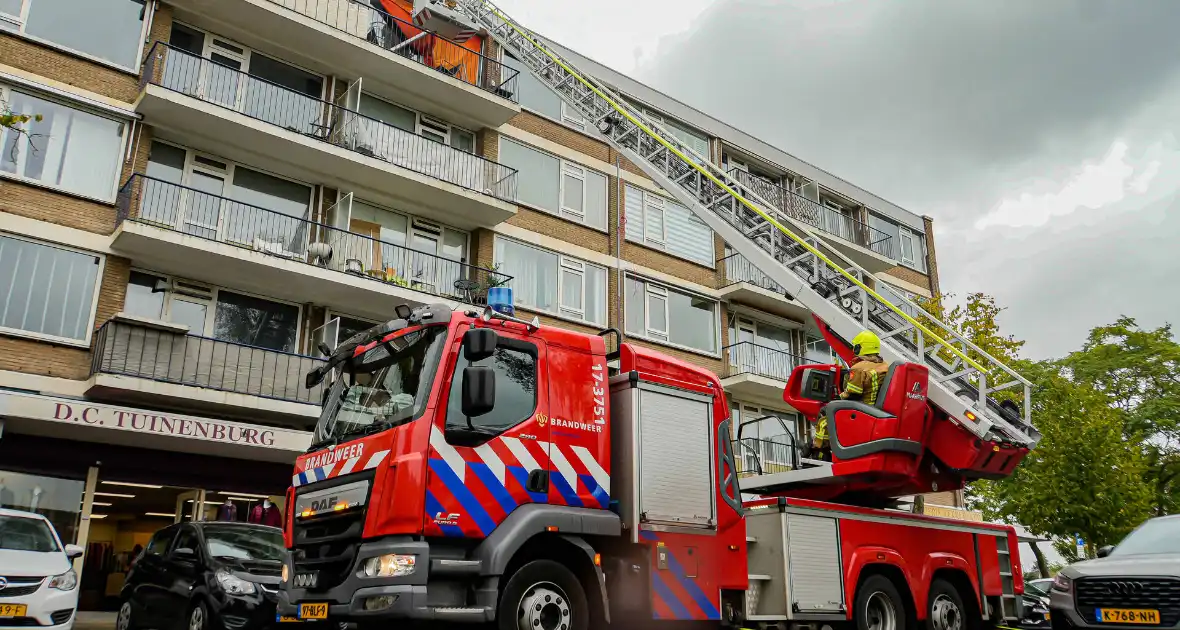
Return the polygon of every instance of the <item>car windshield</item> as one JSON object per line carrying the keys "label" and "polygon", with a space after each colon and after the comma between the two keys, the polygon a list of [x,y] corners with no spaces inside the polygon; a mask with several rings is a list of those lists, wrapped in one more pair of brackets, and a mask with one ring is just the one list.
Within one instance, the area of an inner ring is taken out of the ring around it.
{"label": "car windshield", "polygon": [[60,547],[53,532],[45,521],[34,518],[0,515],[0,549],[5,550],[39,552],[47,553],[60,551]]}
{"label": "car windshield", "polygon": [[1047,596],[1049,595],[1049,589],[1052,583],[1052,580],[1034,580],[1026,583],[1026,590],[1031,592],[1036,595]]}
{"label": "car windshield", "polygon": [[255,527],[205,525],[204,532],[208,554],[212,557],[256,561],[283,561],[285,548],[281,530],[269,528]]}
{"label": "car windshield", "polygon": [[[346,374],[335,380],[326,399],[316,431],[316,445],[362,431],[374,426],[388,427],[408,421],[420,413],[425,406],[447,330],[447,326],[431,326],[406,333],[369,350],[364,357],[363,362],[382,366],[368,372]],[[370,353],[385,354],[388,358],[369,358]]]}
{"label": "car windshield", "polygon": [[1111,553],[1110,556],[1121,556],[1159,554],[1180,554],[1180,518],[1157,518],[1145,522],[1123,539]]}

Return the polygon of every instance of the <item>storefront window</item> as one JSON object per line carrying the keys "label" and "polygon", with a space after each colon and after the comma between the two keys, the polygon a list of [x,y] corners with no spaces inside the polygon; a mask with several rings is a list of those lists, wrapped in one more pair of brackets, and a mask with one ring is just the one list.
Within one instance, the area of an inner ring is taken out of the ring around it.
{"label": "storefront window", "polygon": [[0,507],[37,513],[48,518],[65,544],[73,543],[76,539],[80,519],[81,507],[85,485],[83,481],[33,475],[4,471],[0,471]]}

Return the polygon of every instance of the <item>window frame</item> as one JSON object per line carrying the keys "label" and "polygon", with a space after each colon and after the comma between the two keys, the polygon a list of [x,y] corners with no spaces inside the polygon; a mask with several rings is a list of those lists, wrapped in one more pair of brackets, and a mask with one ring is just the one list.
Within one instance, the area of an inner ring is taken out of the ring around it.
{"label": "window frame", "polygon": [[[609,269],[601,265],[578,258],[567,256],[558,252],[516,239],[497,234],[493,243],[493,264],[503,264],[503,260],[496,259],[496,241],[502,240],[506,243],[537,250],[557,257],[557,277],[556,310],[549,310],[534,306],[520,305],[527,310],[548,315],[578,323],[594,326],[606,326],[609,321]],[[605,321],[592,321],[586,315],[589,293],[589,287],[587,281],[588,271],[593,268],[602,271],[604,275],[604,292],[600,297],[602,304],[607,305],[607,311],[604,315]],[[575,315],[576,311],[563,303],[565,283],[565,275],[566,271],[579,275],[582,283],[581,298],[581,316]]]}
{"label": "window frame", "polygon": [[[923,248],[922,244],[923,236],[909,229],[905,226],[899,225],[899,263],[921,273],[928,273],[922,252]],[[905,246],[908,239],[911,249],[911,257],[907,259],[905,255]]]}
{"label": "window frame", "polygon": [[6,107],[11,101],[13,91],[80,112],[120,123],[123,127],[120,137],[119,149],[115,157],[117,166],[108,198],[95,197],[88,194],[71,191],[61,186],[32,179],[16,173],[10,173],[0,170],[0,180],[7,179],[25,184],[59,192],[73,197],[90,200],[110,206],[116,205],[118,192],[123,183],[121,179],[134,119],[115,115],[109,112],[103,112],[86,104],[84,101],[72,100],[24,86],[16,86],[0,78],[0,106]]}
{"label": "window frame", "polygon": [[2,236],[55,249],[59,249],[87,256],[92,256],[96,258],[98,268],[89,311],[89,317],[87,321],[85,338],[80,340],[13,328],[0,325],[0,335],[40,340],[59,345],[76,347],[89,349],[95,332],[98,305],[106,268],[106,258],[104,254],[10,232],[0,232]]}
{"label": "window frame", "polygon": [[[558,97],[560,105],[560,117],[555,117],[532,107],[524,103],[519,103],[521,109],[544,119],[571,129],[588,136],[593,137],[587,130],[587,121],[577,112],[571,108],[564,100]],[[523,74],[527,74],[531,71],[518,59],[507,51],[503,51],[501,62]],[[511,59],[512,63],[504,62],[504,57]],[[518,69],[512,64],[520,64]]]}
{"label": "window frame", "polygon": [[[299,303],[226,287],[214,286],[169,274],[154,271],[147,268],[132,266],[131,271],[164,279],[171,286],[166,290],[161,310],[159,322],[179,326],[169,319],[174,298],[177,294],[191,301],[204,301],[208,305],[203,330],[194,336],[267,351],[303,356],[302,351],[304,319],[303,305]],[[212,336],[212,328],[216,317],[217,307],[221,302],[219,293],[223,290],[235,294],[290,306],[295,306],[297,310],[295,349],[291,352],[245,345],[234,341],[219,339]],[[206,289],[209,293],[208,297],[175,290],[175,281],[182,282]]]}
{"label": "window frame", "polygon": [[[717,270],[716,233],[690,210],[673,198],[644,188],[628,181],[624,187],[620,211],[625,218],[627,211],[627,197],[629,189],[638,191],[641,197],[640,207],[642,224],[639,237],[634,236],[636,231],[632,225],[626,224],[624,231],[624,240],[642,246],[650,248],[683,261],[712,270]],[[669,203],[687,211],[688,220],[704,226],[713,238],[709,238],[709,251],[707,255],[698,260],[669,249],[668,243]],[[660,240],[649,236],[649,215],[655,212],[659,212],[661,220]]]}
{"label": "window frame", "polygon": [[155,10],[147,11],[146,7],[151,3],[145,1],[145,14],[139,35],[139,44],[135,54],[134,59],[140,62],[137,67],[127,67],[116,62],[105,59],[91,53],[84,52],[50,40],[34,35],[28,34],[26,30],[29,12],[32,3],[39,0],[23,0],[20,14],[17,22],[10,18],[10,14],[0,13],[0,20],[15,25],[18,29],[12,31],[0,29],[0,33],[7,34],[43,45],[134,76],[140,76],[142,72],[142,61],[144,57],[145,48],[148,43],[151,24],[154,20]]}
{"label": "window frame", "polygon": [[[199,55],[202,60],[214,63],[211,59],[211,54],[215,52],[229,56],[241,56],[242,66],[238,71],[262,81],[268,80],[249,73],[253,57],[256,54],[291,67],[319,78],[321,85],[321,92],[316,98],[322,101],[326,100],[330,77],[321,73],[279,57],[259,51],[232,38],[220,35],[182,20],[173,20],[172,25],[178,25],[203,35],[202,50]],[[215,40],[240,48],[242,52],[238,53],[219,46],[220,50],[215,49]],[[234,110],[240,112],[240,102]],[[238,101],[243,95],[239,89]]]}
{"label": "window frame", "polygon": [[[448,147],[469,155],[478,155],[475,149],[478,136],[475,132],[430,114],[424,113],[414,108],[372,92],[365,92],[362,85],[361,94],[370,98],[378,100],[413,113],[415,118],[415,126],[413,134],[422,138],[443,144]],[[472,152],[456,147],[452,144],[453,136],[456,132],[466,134],[472,138]],[[424,134],[422,130],[427,129],[437,135],[439,124],[447,126],[445,139],[441,140]],[[359,97],[358,96],[357,113],[363,116],[370,116],[360,111]],[[394,127],[405,131],[399,127]]]}
{"label": "window frame", "polygon": [[[496,350],[504,349],[517,351],[531,356],[534,360],[535,372],[533,403],[532,407],[513,423],[502,428],[496,428],[497,434],[485,436],[479,444],[485,444],[531,420],[541,408],[543,392],[542,385],[545,381],[543,374],[545,347],[543,340],[522,339],[511,333],[501,329],[496,346]],[[452,376],[446,383],[442,400],[447,401],[443,413],[443,429],[454,425],[463,426],[467,420],[461,417],[453,419],[450,416],[450,401],[455,389],[461,386],[463,369],[471,364],[467,362],[461,351],[463,335],[455,335],[450,352],[451,356],[450,365]],[[469,443],[462,446],[477,446]],[[478,426],[473,418],[472,424]]]}
{"label": "window frame", "polygon": [[[519,146],[545,155],[558,161],[558,190],[557,209],[546,208],[517,198],[513,203],[563,219],[602,233],[609,233],[610,191],[610,176],[586,165],[572,161],[511,136],[500,134],[497,147],[498,153],[504,142],[512,142]],[[590,197],[589,192],[589,176],[590,172],[600,176],[606,180],[605,203],[602,213],[604,225],[600,227],[586,222],[586,212]],[[583,184],[582,205],[581,213],[565,205],[565,178],[567,174],[581,180]]]}
{"label": "window frame", "polygon": [[[629,273],[624,276],[621,294],[623,301],[623,329],[626,336],[633,337],[700,355],[715,358],[722,358],[722,337],[720,315],[721,301],[715,298],[652,280],[644,276]],[[670,293],[675,293],[695,299],[705,300],[713,304],[714,345],[716,349],[711,351],[673,342],[670,337],[672,322],[670,307]],[[644,284],[643,305],[644,331],[635,331],[627,328],[627,311],[631,306],[627,300],[627,284],[630,280]],[[651,329],[648,299],[653,296],[664,301],[664,309],[668,330],[664,331],[665,337],[658,336],[661,331]],[[656,287],[656,292],[652,292],[651,287]]]}

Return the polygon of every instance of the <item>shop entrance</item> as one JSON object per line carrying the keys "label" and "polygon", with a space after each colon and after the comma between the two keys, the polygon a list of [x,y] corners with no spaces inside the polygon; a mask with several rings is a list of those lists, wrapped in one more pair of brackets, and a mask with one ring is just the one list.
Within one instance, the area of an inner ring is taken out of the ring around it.
{"label": "shop entrance", "polygon": [[119,604],[119,596],[128,571],[139,554],[157,531],[175,523],[194,521],[232,521],[261,523],[281,527],[283,497],[193,488],[172,487],[104,477],[100,467],[99,478],[94,493],[87,546],[79,595],[79,610],[117,611]]}

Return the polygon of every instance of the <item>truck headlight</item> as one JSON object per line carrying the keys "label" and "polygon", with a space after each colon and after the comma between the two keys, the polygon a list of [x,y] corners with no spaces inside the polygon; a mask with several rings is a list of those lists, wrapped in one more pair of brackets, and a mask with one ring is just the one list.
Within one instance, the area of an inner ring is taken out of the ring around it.
{"label": "truck headlight", "polygon": [[256,590],[254,583],[244,580],[233,575],[224,569],[220,569],[215,573],[215,577],[218,583],[227,594],[234,595],[244,595],[253,594]]}
{"label": "truck headlight", "polygon": [[1063,575],[1059,574],[1054,579],[1052,589],[1060,592],[1067,593],[1072,592],[1072,579]]}
{"label": "truck headlight", "polygon": [[367,559],[362,568],[361,577],[399,577],[411,574],[416,570],[416,555],[387,554]]}
{"label": "truck headlight", "polygon": [[288,564],[284,563],[281,570],[281,582],[286,583],[289,578],[289,569]]}
{"label": "truck headlight", "polygon": [[65,591],[72,591],[77,585],[77,575],[71,567],[67,572],[51,577],[48,584],[49,588]]}

